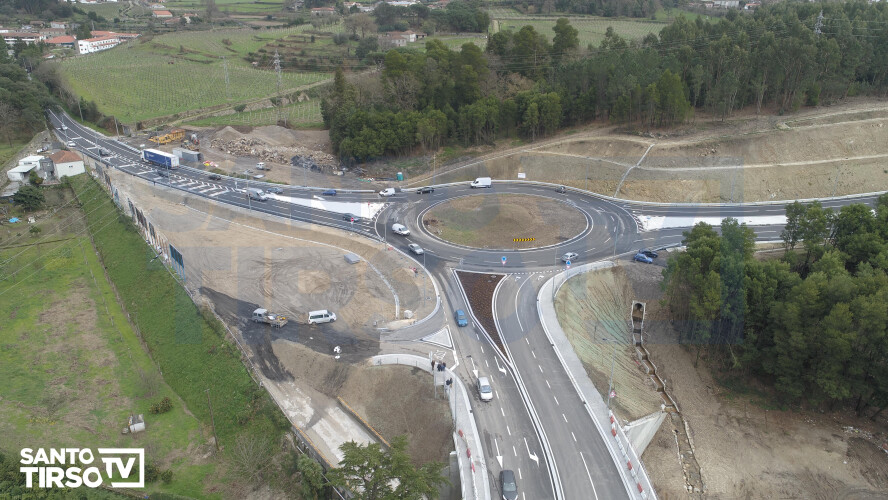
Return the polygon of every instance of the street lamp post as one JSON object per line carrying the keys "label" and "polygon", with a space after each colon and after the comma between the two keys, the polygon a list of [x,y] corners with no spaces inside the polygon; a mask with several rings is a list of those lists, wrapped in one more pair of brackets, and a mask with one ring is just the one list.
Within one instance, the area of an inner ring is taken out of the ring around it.
{"label": "street lamp post", "polygon": [[609,412],[611,407],[611,402],[613,390],[613,381],[614,367],[616,351],[616,340],[611,341],[610,339],[606,338],[602,338],[603,341],[610,342],[613,344],[612,357],[612,362],[609,382],[609,386],[607,396],[607,406]]}
{"label": "street lamp post", "polygon": [[618,228],[615,224],[614,231],[614,247],[613,256],[615,257],[617,245],[617,234]]}

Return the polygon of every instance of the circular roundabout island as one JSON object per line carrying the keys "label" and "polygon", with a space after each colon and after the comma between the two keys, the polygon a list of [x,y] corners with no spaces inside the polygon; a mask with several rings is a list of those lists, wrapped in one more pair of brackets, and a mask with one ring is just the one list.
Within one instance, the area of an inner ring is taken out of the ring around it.
{"label": "circular roundabout island", "polygon": [[540,248],[565,242],[583,233],[588,227],[586,215],[574,206],[558,200],[541,196],[517,194],[479,194],[454,198],[431,206],[422,216],[423,227],[433,236],[454,244],[473,248],[510,250]]}

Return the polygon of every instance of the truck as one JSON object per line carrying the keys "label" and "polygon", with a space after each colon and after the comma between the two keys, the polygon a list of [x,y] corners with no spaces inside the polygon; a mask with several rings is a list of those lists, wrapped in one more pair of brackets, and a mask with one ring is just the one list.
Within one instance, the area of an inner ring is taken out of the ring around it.
{"label": "truck", "polygon": [[258,308],[253,311],[251,319],[253,322],[270,324],[273,327],[282,327],[288,323],[288,318],[282,315],[271,313],[266,309],[262,308]]}
{"label": "truck", "polygon": [[200,152],[195,151],[183,148],[173,148],[172,152],[176,156],[185,161],[198,162],[202,161],[202,156]]}
{"label": "truck", "polygon": [[266,201],[267,197],[262,189],[254,188],[247,188],[246,190],[247,196],[251,199],[261,201]]}
{"label": "truck", "polygon": [[185,136],[185,130],[180,128],[172,129],[168,134],[159,135],[149,138],[149,140],[156,143],[160,145],[169,143],[183,139]]}
{"label": "truck", "polygon": [[170,169],[174,169],[179,167],[179,158],[172,154],[157,150],[151,149],[144,149],[142,152],[142,159],[151,163]]}
{"label": "truck", "polygon": [[492,181],[490,177],[480,177],[471,182],[470,185],[471,188],[492,188]]}

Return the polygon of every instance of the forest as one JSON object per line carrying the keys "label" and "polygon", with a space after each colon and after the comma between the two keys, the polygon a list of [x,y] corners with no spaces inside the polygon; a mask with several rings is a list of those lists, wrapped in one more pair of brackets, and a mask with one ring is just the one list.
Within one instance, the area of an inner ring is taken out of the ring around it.
{"label": "forest", "polygon": [[[531,140],[554,133],[561,128],[605,120],[638,130],[674,126],[692,119],[699,110],[726,119],[734,110],[753,105],[757,112],[784,113],[857,95],[884,96],[888,87],[888,8],[884,3],[855,2],[831,4],[781,3],[748,12],[731,10],[723,19],[689,21],[681,16],[657,35],[651,34],[641,40],[626,40],[609,28],[599,47],[579,47],[577,32],[566,19],[559,19],[550,34],[538,33],[531,25],[490,35],[484,51],[469,43],[454,51],[435,39],[425,43],[425,50],[401,48],[388,51],[381,59],[385,68],[380,74],[343,80],[333,88],[323,105],[324,122],[331,130],[334,147],[344,161],[360,162],[383,157],[413,154],[438,144],[488,144],[500,138],[519,136]],[[444,115],[444,122],[419,129],[420,118]],[[381,128],[378,135],[362,131],[370,125]]]}
{"label": "forest", "polygon": [[701,223],[685,234],[686,251],[671,259],[663,275],[664,303],[668,306],[680,335],[680,342],[696,346],[698,357],[702,350],[723,361],[728,372],[750,374],[770,385],[788,402],[815,405],[853,404],[859,416],[874,408],[879,414],[888,404],[888,244],[888,195],[881,195],[874,210],[864,204],[847,205],[836,212],[817,203],[803,205],[797,202],[787,206],[787,223],[782,235],[785,251],[782,259],[759,260],[753,257],[755,235],[751,229],[730,218],[722,222],[720,236],[711,226]]}
{"label": "forest", "polygon": [[[21,66],[7,57],[7,45],[0,37],[0,118],[0,132],[5,140],[11,144],[13,140],[18,139],[28,138],[44,128],[44,109],[52,105],[53,101],[45,85],[37,79],[29,79],[28,74]],[[16,53],[19,57],[26,58],[29,48],[21,44],[14,47]]]}

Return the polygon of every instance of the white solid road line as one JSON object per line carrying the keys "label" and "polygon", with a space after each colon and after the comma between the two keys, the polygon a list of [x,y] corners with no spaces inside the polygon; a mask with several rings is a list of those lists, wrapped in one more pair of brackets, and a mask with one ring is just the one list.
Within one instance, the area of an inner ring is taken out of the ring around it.
{"label": "white solid road line", "polygon": [[565,415],[562,412],[562,416],[566,424],[569,421],[567,420]]}
{"label": "white solid road line", "polygon": [[560,406],[560,404],[557,399],[557,397],[553,395],[553,399],[555,400],[556,404],[556,405]]}
{"label": "white solid road line", "polygon": [[511,436],[511,432],[509,427],[507,424],[506,428],[507,426],[507,432],[509,436]]}
{"label": "white solid road line", "polygon": [[594,496],[596,500],[598,500],[598,496],[589,469],[582,452],[580,452],[580,455],[587,473],[587,475],[589,479],[592,486]]}
{"label": "white solid road line", "polygon": [[571,434],[573,438],[574,441],[577,442],[577,440],[575,436],[573,431],[572,430]]}

